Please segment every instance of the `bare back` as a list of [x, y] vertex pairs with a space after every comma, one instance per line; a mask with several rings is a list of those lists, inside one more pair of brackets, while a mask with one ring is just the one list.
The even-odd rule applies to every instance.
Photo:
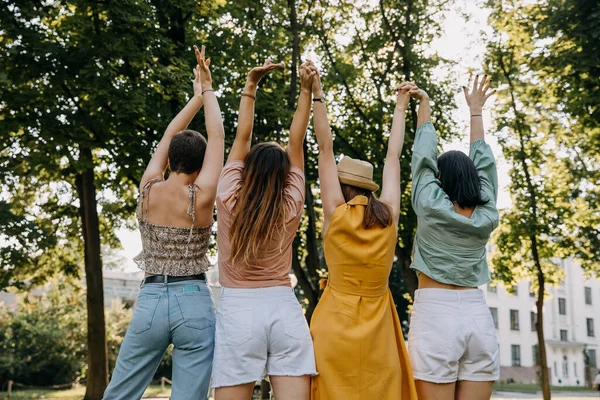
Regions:
[[[145, 210], [148, 223], [156, 225], [185, 228], [190, 228], [192, 225], [192, 216], [189, 208], [193, 203], [195, 216], [194, 227], [200, 227], [210, 225], [213, 220], [213, 204], [209, 207], [203, 207], [195, 199], [189, 186], [173, 182], [168, 181], [159, 181], [152, 185], [147, 194], [147, 210]], [[138, 208], [138, 216], [142, 210]], [[200, 191], [197, 186], [194, 191]], [[140, 207], [142, 206], [142, 202], [140, 202]]]

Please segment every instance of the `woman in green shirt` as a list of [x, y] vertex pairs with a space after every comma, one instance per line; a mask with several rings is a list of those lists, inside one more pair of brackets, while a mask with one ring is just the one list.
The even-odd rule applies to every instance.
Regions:
[[498, 226], [498, 213], [496, 205], [498, 187], [496, 167], [492, 151], [485, 142], [482, 118], [482, 108], [485, 102], [494, 92], [486, 76], [481, 81], [476, 77], [471, 94], [465, 87], [465, 96], [471, 112], [471, 146], [469, 156], [459, 151], [446, 152], [438, 158], [438, 141], [434, 126], [430, 120], [430, 108], [428, 95], [413, 84], [407, 84], [412, 97], [419, 100], [418, 124], [412, 159], [412, 205], [419, 221], [414, 243], [412, 268], [418, 273], [420, 289], [416, 290], [409, 335], [409, 351], [419, 398], [468, 400], [490, 399], [493, 382], [499, 378], [499, 356], [495, 327], [483, 294], [477, 287], [491, 281], [486, 260], [486, 246], [491, 233]]

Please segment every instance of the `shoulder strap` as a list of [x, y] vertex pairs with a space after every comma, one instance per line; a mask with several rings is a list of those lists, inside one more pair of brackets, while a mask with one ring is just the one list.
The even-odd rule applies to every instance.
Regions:
[[145, 184], [140, 193], [141, 209], [141, 220], [145, 222], [147, 221], [149, 210], [149, 197], [151, 188], [155, 183], [162, 182], [162, 179], [157, 178], [149, 181]]

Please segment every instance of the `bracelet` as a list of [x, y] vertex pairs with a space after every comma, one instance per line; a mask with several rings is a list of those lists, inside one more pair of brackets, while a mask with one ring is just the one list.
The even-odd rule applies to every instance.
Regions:
[[318, 102], [325, 103], [325, 100], [322, 98], [313, 98], [313, 102]]
[[204, 95], [205, 92], [209, 91], [214, 92], [214, 90], [212, 89], [206, 89], [202, 91], [202, 95]]
[[483, 115], [479, 114], [477, 115], [471, 115], [471, 117], [480, 117]]
[[242, 93], [241, 95], [242, 97], [246, 96], [244, 97], [249, 97], [253, 99], [254, 100], [256, 100], [256, 96], [254, 95], [253, 95], [246, 93]]

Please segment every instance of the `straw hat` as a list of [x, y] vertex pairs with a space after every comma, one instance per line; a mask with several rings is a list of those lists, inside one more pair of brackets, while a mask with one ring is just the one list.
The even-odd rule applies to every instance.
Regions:
[[341, 183], [369, 190], [372, 192], [377, 191], [380, 187], [373, 180], [373, 167], [371, 163], [365, 161], [353, 159], [345, 155], [339, 162], [337, 166], [338, 176]]

